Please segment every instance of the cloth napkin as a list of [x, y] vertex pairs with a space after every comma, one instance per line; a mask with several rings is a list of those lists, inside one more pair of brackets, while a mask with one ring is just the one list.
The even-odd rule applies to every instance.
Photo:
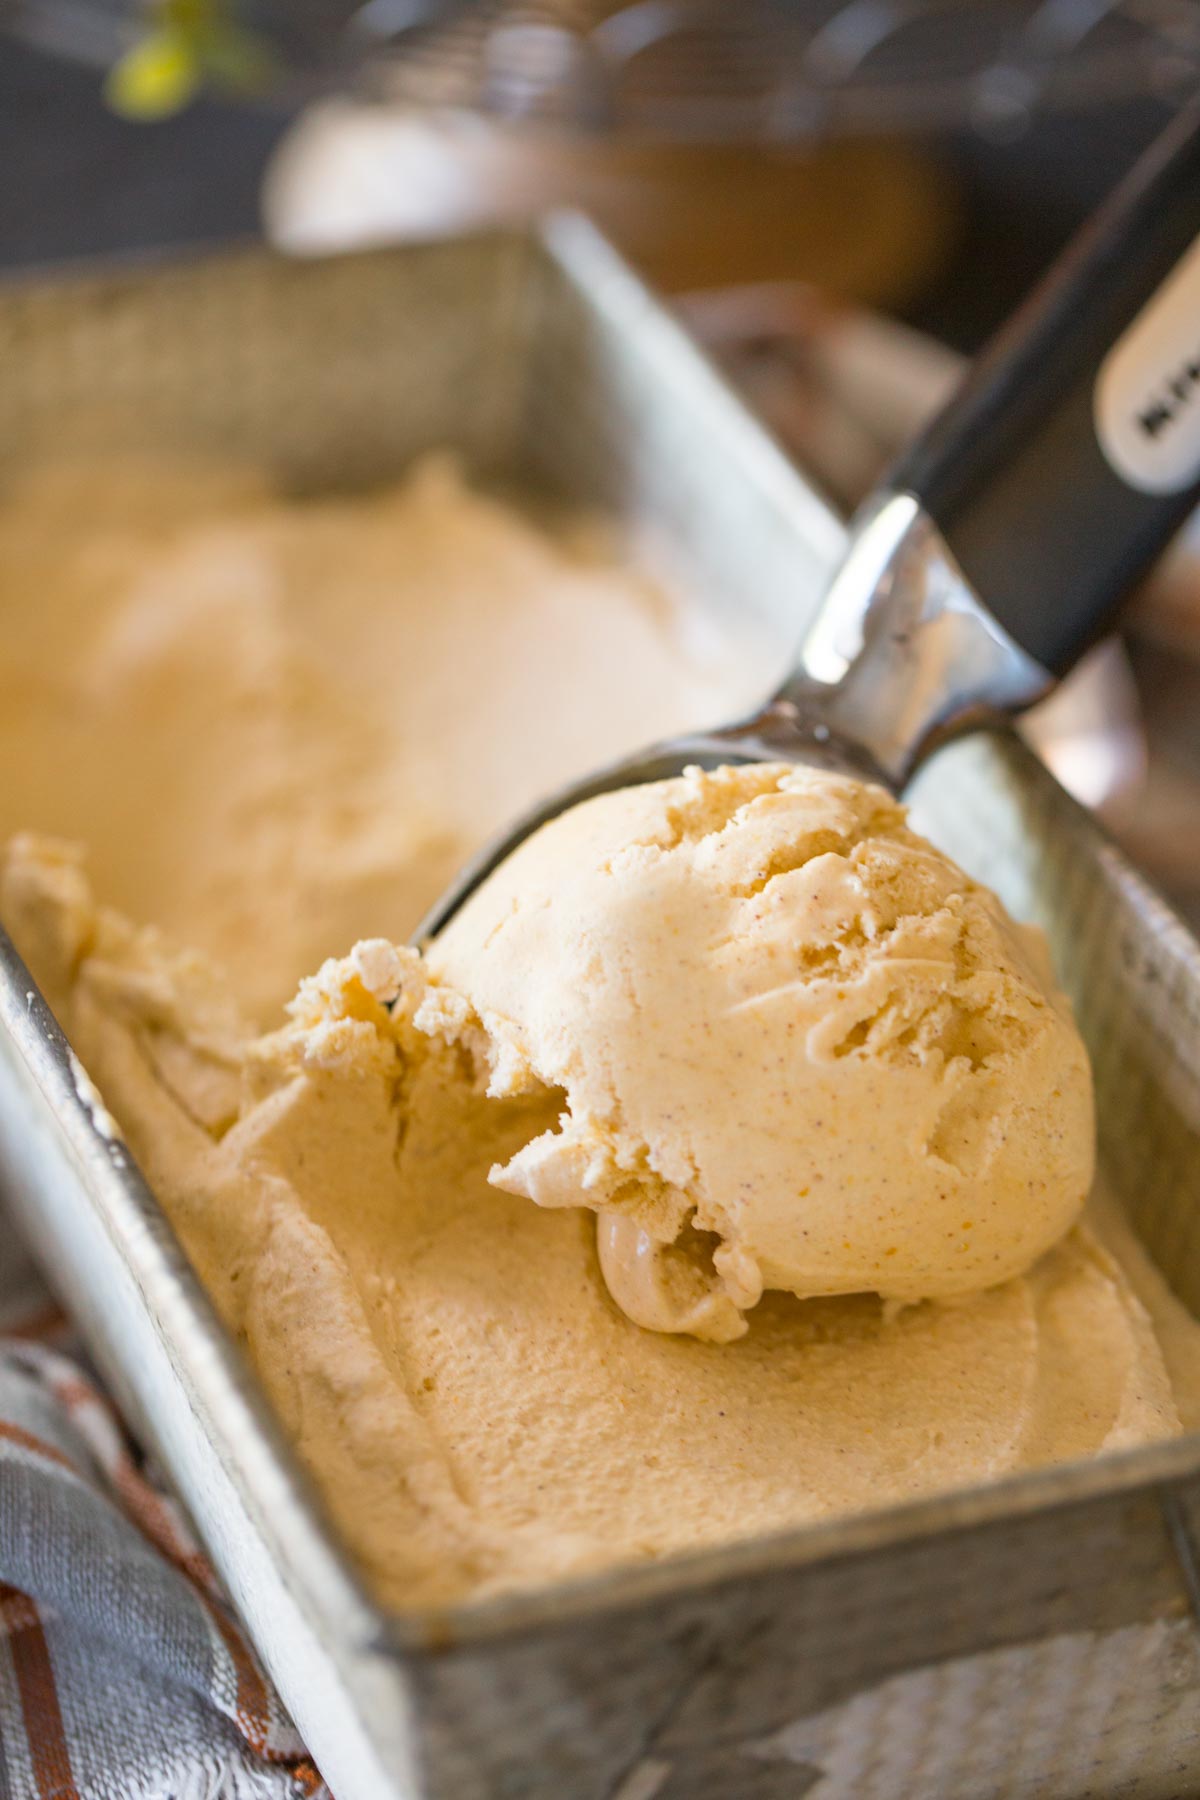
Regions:
[[10, 1223], [0, 1210], [0, 1800], [331, 1800], [326, 1788], [230, 1613], [216, 1579], [179, 1510], [135, 1450], [59, 1314], [28, 1268]]

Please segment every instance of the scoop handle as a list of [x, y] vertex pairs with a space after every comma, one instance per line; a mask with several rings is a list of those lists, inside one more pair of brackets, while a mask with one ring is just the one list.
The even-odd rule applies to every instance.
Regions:
[[892, 470], [884, 487], [913, 495], [934, 522], [977, 596], [1014, 641], [1049, 673], [1063, 674], [1103, 630], [1123, 596], [1195, 504], [1200, 488], [1200, 97], [1181, 111], [978, 360], [962, 387]]

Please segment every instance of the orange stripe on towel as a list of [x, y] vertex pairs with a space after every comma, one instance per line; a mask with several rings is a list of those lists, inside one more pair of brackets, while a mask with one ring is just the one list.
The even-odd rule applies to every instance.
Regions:
[[8, 1329], [11, 1335], [24, 1339], [43, 1340], [52, 1338], [63, 1332], [67, 1325], [67, 1316], [61, 1307], [53, 1302], [48, 1302], [33, 1312], [17, 1317]]
[[29, 1611], [9, 1639], [9, 1649], [20, 1699], [32, 1768], [40, 1800], [79, 1800], [79, 1791], [75, 1783], [49, 1649], [36, 1606], [10, 1587], [0, 1587], [0, 1604], [6, 1615], [17, 1612], [16, 1601], [24, 1601]]
[[0, 1419], [0, 1439], [11, 1442], [75, 1473], [74, 1467], [69, 1458], [55, 1447], [10, 1421]]

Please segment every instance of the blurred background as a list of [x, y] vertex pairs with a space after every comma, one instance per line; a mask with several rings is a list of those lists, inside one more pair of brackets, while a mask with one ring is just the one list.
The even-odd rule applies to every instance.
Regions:
[[[606, 0], [157, 0], [0, 0], [0, 264], [6, 269], [263, 236], [296, 253], [447, 230], [567, 204], [583, 207], [680, 310], [813, 479], [847, 512], [985, 339], [1200, 78], [1200, 0]], [[1104, 646], [1028, 727], [1041, 754], [1200, 925], [1200, 526], [1185, 535], [1131, 609], [1121, 645]]]

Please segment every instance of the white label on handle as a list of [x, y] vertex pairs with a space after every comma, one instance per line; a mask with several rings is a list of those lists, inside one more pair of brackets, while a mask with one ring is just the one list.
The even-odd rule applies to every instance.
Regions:
[[1094, 423], [1101, 449], [1112, 468], [1126, 483], [1146, 493], [1167, 494], [1181, 491], [1200, 476], [1200, 241], [1199, 237], [1110, 351], [1099, 370], [1094, 395]]

